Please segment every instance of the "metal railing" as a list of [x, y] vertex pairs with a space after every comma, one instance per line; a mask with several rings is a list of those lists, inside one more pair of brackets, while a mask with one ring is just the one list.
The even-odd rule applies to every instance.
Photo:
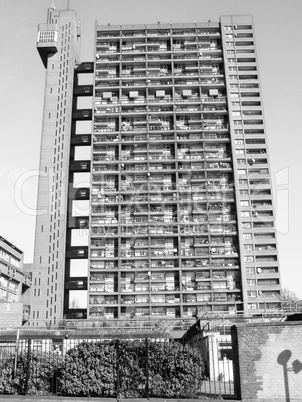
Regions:
[[20, 333], [20, 339], [14, 339], [14, 335], [0, 336], [0, 352], [1, 392], [8, 394], [28, 394], [37, 396], [50, 395], [91, 397], [132, 398], [190, 398], [199, 399], [205, 396], [215, 397], [219, 396], [226, 397], [234, 396], [232, 351], [230, 336], [206, 336], [197, 342], [173, 341], [166, 336], [165, 329], [175, 325], [175, 320], [156, 320], [159, 325], [152, 336], [141, 333], [129, 333], [126, 327], [122, 335], [115, 332], [105, 338], [96, 334], [62, 331], [32, 331], [28, 334]]

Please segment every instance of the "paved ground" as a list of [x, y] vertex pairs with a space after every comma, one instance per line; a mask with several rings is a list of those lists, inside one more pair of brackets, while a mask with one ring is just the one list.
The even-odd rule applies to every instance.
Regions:
[[[182, 399], [150, 398], [149, 402], [216, 402], [223, 399], [222, 397], [216, 395], [231, 395], [234, 391], [233, 387], [233, 383], [218, 382], [210, 381], [204, 381], [202, 387], [201, 391], [208, 395], [204, 397], [201, 396], [197, 399]], [[115, 398], [103, 398], [81, 397], [71, 397], [49, 396], [35, 396], [13, 395], [0, 395], [0, 401], [7, 402], [76, 402], [74, 401], [81, 402], [117, 402]], [[122, 399], [118, 401], [119, 402], [145, 402], [149, 401], [145, 398], [129, 399]], [[228, 402], [241, 402], [237, 400], [232, 400], [228, 398]]]
[[234, 395], [234, 383], [230, 382], [224, 382], [204, 380], [202, 384], [201, 389], [202, 393], [203, 393], [207, 395]]
[[[83, 398], [75, 397], [54, 397], [28, 396], [6, 395], [7, 396], [0, 395], [0, 401], [19, 402], [32, 402], [36, 401], [43, 402], [76, 402], [74, 401], [80, 402], [84, 401], [85, 402], [117, 402], [117, 400], [113, 398], [97, 398], [81, 397]], [[150, 398], [150, 402], [198, 402], [196, 401], [203, 402], [217, 402], [219, 399], [222, 400], [222, 398], [215, 399], [211, 398], [206, 398], [201, 399], [184, 399], [180, 400], [176, 399], [170, 399]], [[147, 399], [126, 399], [125, 400], [121, 400], [118, 402], [147, 402]], [[237, 400], [236, 401], [228, 399], [228, 402], [241, 402]]]

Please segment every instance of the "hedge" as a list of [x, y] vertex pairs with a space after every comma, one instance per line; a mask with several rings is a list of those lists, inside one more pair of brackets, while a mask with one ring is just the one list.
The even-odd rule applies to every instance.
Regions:
[[[27, 392], [30, 395], [48, 395], [52, 394], [55, 387], [56, 376], [57, 370], [62, 366], [62, 358], [55, 353], [46, 353], [32, 352], [30, 358], [30, 373]], [[16, 372], [14, 372], [15, 357], [13, 354], [6, 362], [2, 370], [0, 381], [0, 394], [24, 394], [26, 386], [27, 364], [28, 358], [26, 352], [22, 352], [18, 357]]]
[[[30, 374], [28, 386], [28, 395], [49, 395], [55, 392], [63, 395], [76, 396], [111, 397], [131, 398], [140, 397], [183, 398], [192, 398], [197, 397], [201, 386], [204, 373], [204, 365], [201, 357], [194, 349], [176, 342], [126, 341], [113, 341], [109, 342], [83, 342], [68, 350], [64, 358], [54, 353], [32, 353], [30, 359]], [[2, 370], [2, 376], [0, 380], [0, 393], [5, 394], [25, 393], [26, 384], [27, 354], [23, 353], [18, 356], [17, 370], [14, 376], [14, 356], [9, 359]]]
[[60, 386], [62, 393], [70, 395], [84, 396], [115, 397], [118, 385], [120, 396], [126, 398], [145, 396], [147, 391], [147, 365], [148, 367], [148, 389], [149, 397], [161, 397], [170, 398], [193, 397], [197, 394], [202, 382], [204, 367], [201, 357], [193, 349], [175, 342], [163, 343], [148, 342], [148, 366], [147, 361], [146, 342], [131, 342], [123, 341], [118, 343], [118, 357], [117, 353], [117, 344], [112, 342], [108, 344], [100, 343], [83, 343], [67, 352], [60, 377], [61, 381]]

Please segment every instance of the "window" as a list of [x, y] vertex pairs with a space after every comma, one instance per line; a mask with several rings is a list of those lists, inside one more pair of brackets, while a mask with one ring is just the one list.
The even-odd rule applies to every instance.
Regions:
[[244, 207], [248, 207], [249, 205], [249, 201], [247, 200], [243, 201], [240, 201], [240, 206]]
[[238, 171], [237, 171], [239, 175], [246, 175], [247, 173], [246, 169], [238, 169]]
[[244, 155], [245, 154], [245, 150], [243, 149], [236, 149], [236, 154], [239, 155]]
[[256, 66], [240, 66], [238, 69], [238, 70], [243, 71], [255, 71], [257, 70]]
[[244, 196], [248, 196], [249, 194], [248, 190], [241, 190], [239, 191], [240, 195]]
[[241, 62], [244, 63], [251, 63], [256, 62], [256, 59], [254, 58], [238, 58], [237, 60], [240, 64]]
[[257, 309], [257, 303], [248, 303], [248, 309]]
[[248, 291], [247, 294], [248, 297], [256, 297], [257, 295], [256, 291]]
[[20, 263], [20, 260], [15, 258], [16, 257], [10, 256], [10, 263], [16, 267], [19, 267]]
[[246, 269], [246, 273], [249, 274], [255, 274], [255, 268], [253, 267], [247, 267]]
[[243, 179], [239, 179], [239, 185], [247, 185], [248, 184], [247, 180]]
[[4, 250], [5, 249], [0, 249], [0, 258], [5, 259], [3, 260], [9, 261], [10, 256], [11, 255]]
[[245, 262], [250, 262], [248, 263], [253, 262], [254, 262], [254, 257], [252, 256], [245, 256], [244, 259]]
[[241, 217], [250, 217], [250, 212], [248, 211], [241, 211]]
[[48, 30], [46, 31], [39, 31], [38, 34], [38, 42], [41, 43], [53, 42], [57, 42], [57, 38], [58, 34], [57, 31], [52, 31]]
[[245, 244], [244, 246], [244, 250], [251, 250], [249, 251], [253, 250], [253, 245], [251, 244]]
[[254, 49], [250, 49], [246, 48], [239, 49], [237, 46], [236, 53], [238, 54], [243, 53], [247, 54], [245, 53], [250, 53], [254, 54], [255, 53]]
[[238, 98], [239, 97], [239, 93], [231, 93], [231, 98]]
[[[236, 46], [247, 47], [254, 46], [254, 42], [251, 40], [248, 40], [244, 41], [237, 41], [235, 42]], [[251, 34], [251, 36], [249, 38], [253, 36]], [[245, 37], [248, 38], [248, 36]]]
[[[277, 279], [259, 279], [258, 281], [258, 285], [270, 286], [271, 285], [277, 285], [279, 284], [279, 280]], [[275, 293], [274, 291], [273, 294]], [[266, 293], [268, 293], [267, 291]]]
[[251, 228], [251, 223], [249, 222], [243, 222], [242, 225], [243, 228], [249, 228], [247, 229]]
[[240, 116], [241, 114], [241, 112], [239, 111], [233, 111], [232, 114], [234, 116]]
[[263, 304], [260, 304], [260, 308], [263, 309], [280, 309], [280, 303], [267, 303]]
[[240, 102], [232, 102], [232, 106], [235, 107], [240, 107]]
[[238, 25], [236, 26], [235, 24], [235, 29], [242, 30], [247, 30], [252, 29], [252, 26], [250, 25]]
[[247, 240], [251, 240], [252, 238], [252, 234], [250, 233], [243, 233], [243, 239]]

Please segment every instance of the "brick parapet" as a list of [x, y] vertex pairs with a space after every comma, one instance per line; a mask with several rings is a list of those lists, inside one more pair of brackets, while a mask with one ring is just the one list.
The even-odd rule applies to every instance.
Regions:
[[236, 396], [247, 402], [260, 401], [302, 401], [302, 322], [272, 322], [270, 323], [249, 323], [239, 324], [232, 327], [232, 331], [234, 354], [234, 368]]

